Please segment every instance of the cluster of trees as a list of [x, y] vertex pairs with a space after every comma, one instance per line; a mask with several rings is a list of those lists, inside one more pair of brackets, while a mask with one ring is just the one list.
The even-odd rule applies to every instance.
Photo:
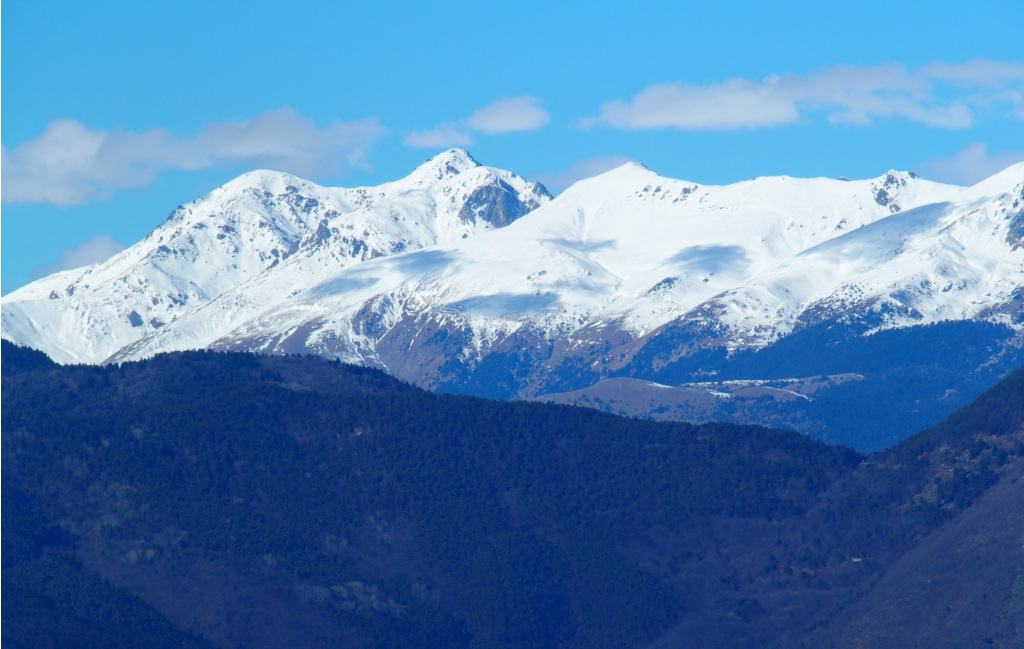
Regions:
[[[3, 353], [4, 641], [50, 624], [54, 638], [84, 627], [64, 614], [77, 610], [102, 636], [114, 621], [123, 631], [109, 647], [158, 636], [175, 646], [204, 646], [191, 630], [213, 636], [199, 603], [178, 602], [173, 618], [193, 620], [185, 633], [142, 601], [163, 602], [202, 568], [205, 588], [224, 588], [222, 620], [239, 613], [239, 602], [277, 602], [316, 619], [324, 637], [343, 632], [356, 645], [387, 647], [642, 647], [674, 628], [711, 629], [698, 618], [712, 614], [738, 630], [734, 646], [757, 646], [818, 618], [887, 562], [981, 495], [1024, 450], [1010, 432], [1021, 421], [1024, 373], [1014, 374], [1004, 410], [927, 433], [885, 453], [867, 456], [785, 431], [725, 424], [692, 425], [631, 420], [580, 408], [429, 394], [371, 370], [314, 359], [189, 352], [118, 366], [61, 368], [4, 342]], [[371, 589], [380, 606], [355, 606], [350, 593]], [[287, 631], [268, 627], [260, 634], [265, 647], [282, 642]], [[780, 591], [799, 605], [774, 606]], [[869, 557], [872, 563], [850, 568], [850, 557]]]

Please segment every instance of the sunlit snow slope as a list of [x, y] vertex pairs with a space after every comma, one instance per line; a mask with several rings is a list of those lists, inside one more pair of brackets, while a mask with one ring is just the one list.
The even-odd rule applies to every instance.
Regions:
[[426, 387], [472, 389], [473, 381], [508, 381], [506, 395], [530, 396], [547, 392], [556, 378], [560, 390], [581, 388], [604, 376], [652, 374], [659, 365], [702, 349], [757, 349], [822, 322], [859, 323], [864, 333], [951, 320], [986, 320], [1021, 329], [1024, 276], [1024, 163], [969, 188], [938, 184], [895, 170], [869, 181], [764, 177], [727, 186], [706, 186], [665, 178], [635, 163], [576, 184], [552, 201], [544, 189], [513, 174], [478, 165], [465, 151], [451, 150], [426, 163], [406, 179], [374, 188], [328, 189], [280, 173], [253, 172], [178, 210], [146, 239], [103, 264], [47, 277], [7, 296], [3, 302], [3, 337], [44, 351], [60, 362], [122, 361], [185, 348], [241, 349], [272, 353], [313, 353], [380, 367]]
[[103, 263], [49, 276], [10, 294], [3, 299], [2, 337], [42, 350], [59, 362], [100, 363], [132, 346], [150, 350], [147, 341], [158, 337], [161, 342], [149, 352], [206, 346], [245, 321], [296, 296], [345, 269], [379, 257], [456, 241], [509, 223], [551, 199], [545, 188], [511, 173], [481, 166], [466, 151], [450, 150], [428, 161], [405, 179], [377, 187], [349, 189], [321, 187], [290, 175], [268, 171], [251, 172], [176, 210], [144, 240]]

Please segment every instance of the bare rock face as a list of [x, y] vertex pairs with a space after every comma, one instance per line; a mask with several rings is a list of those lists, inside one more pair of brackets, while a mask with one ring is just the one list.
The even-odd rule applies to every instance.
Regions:
[[504, 227], [540, 206], [539, 199], [545, 197], [550, 198], [550, 194], [538, 183], [533, 193], [540, 198], [528, 197], [525, 201], [520, 199], [519, 193], [503, 181], [497, 183], [479, 187], [468, 196], [459, 214], [459, 218], [465, 222], [485, 221], [496, 227]]

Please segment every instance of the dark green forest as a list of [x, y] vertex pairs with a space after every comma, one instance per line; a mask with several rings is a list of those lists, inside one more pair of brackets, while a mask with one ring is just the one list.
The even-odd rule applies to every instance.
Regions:
[[[880, 580], [900, 578], [904, 558], [969, 515], [1003, 503], [1024, 502], [1017, 479], [1024, 467], [1024, 371], [1017, 371], [945, 422], [882, 452], [866, 455], [786, 431], [752, 426], [639, 421], [574, 407], [427, 393], [374, 370], [314, 358], [185, 352], [117, 366], [56, 366], [39, 353], [2, 343], [3, 643], [9, 647], [520, 647], [524, 648], [846, 646], [853, 611], [866, 605]], [[1000, 556], [1003, 577], [991, 579], [980, 619], [993, 619], [985, 636], [947, 639], [1010, 647], [1024, 638], [1024, 598], [1014, 578], [1024, 573], [1020, 544]]]

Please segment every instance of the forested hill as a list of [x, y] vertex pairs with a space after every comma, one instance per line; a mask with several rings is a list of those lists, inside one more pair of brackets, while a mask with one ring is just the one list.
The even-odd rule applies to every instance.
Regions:
[[[737, 425], [663, 423], [626, 419], [581, 408], [430, 394], [372, 370], [317, 359], [187, 351], [118, 366], [56, 366], [40, 354], [2, 343], [3, 640], [6, 646], [425, 647], [676, 647], [848, 646], [865, 620], [882, 629], [887, 608], [871, 605], [881, 579], [914, 579], [912, 557], [941, 537], [954, 544], [967, 516], [986, 520], [1023, 502], [1018, 476], [1024, 463], [1024, 372], [1015, 373], [944, 425], [869, 457], [784, 431]], [[1014, 646], [1024, 622], [1024, 560], [1019, 545], [998, 545], [1000, 573], [989, 580], [973, 618], [993, 623], [945, 633], [932, 647], [987, 640], [994, 646]]]

